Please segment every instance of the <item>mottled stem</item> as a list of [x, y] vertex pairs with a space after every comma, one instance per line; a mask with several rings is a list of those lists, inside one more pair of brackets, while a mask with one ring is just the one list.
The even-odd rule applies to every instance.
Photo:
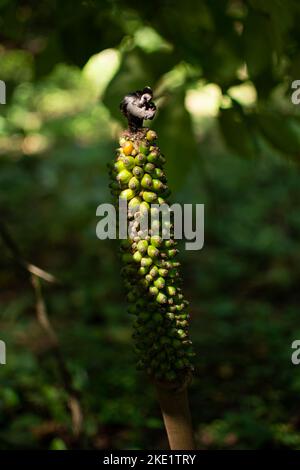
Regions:
[[186, 387], [178, 391], [169, 389], [156, 384], [157, 396], [161, 409], [171, 451], [172, 450], [195, 450], [195, 444], [190, 411], [187, 389]]

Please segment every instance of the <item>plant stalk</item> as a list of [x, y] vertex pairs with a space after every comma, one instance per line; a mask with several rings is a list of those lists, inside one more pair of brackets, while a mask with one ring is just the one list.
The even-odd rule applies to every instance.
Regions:
[[187, 386], [180, 390], [170, 389], [156, 383], [156, 391], [162, 414], [168, 438], [169, 444], [171, 450], [195, 450], [195, 443], [188, 397]]

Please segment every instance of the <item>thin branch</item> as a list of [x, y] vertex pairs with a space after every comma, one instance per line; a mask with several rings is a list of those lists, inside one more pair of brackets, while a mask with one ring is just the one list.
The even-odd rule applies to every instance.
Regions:
[[71, 413], [73, 434], [77, 437], [79, 437], [82, 431], [83, 415], [79, 400], [78, 393], [74, 388], [72, 384], [72, 378], [66, 365], [61, 351], [59, 341], [56, 333], [50, 322], [45, 301], [42, 292], [40, 279], [36, 275], [31, 275], [31, 282], [34, 290], [36, 301], [36, 317], [38, 323], [50, 341], [51, 347], [57, 361], [58, 367], [64, 386], [64, 387], [68, 394], [68, 406]]
[[31, 263], [30, 263], [23, 257], [19, 248], [2, 221], [0, 221], [0, 235], [7, 248], [8, 248], [12, 257], [17, 265], [29, 273], [34, 275], [50, 283], [59, 283], [58, 279], [54, 276], [46, 271]]
[[51, 323], [49, 318], [45, 301], [42, 292], [41, 279], [51, 283], [59, 283], [53, 275], [25, 260], [17, 244], [7, 229], [4, 223], [0, 220], [0, 236], [10, 252], [15, 263], [25, 271], [33, 288], [35, 299], [35, 305], [36, 319], [40, 327], [47, 337], [49, 341], [53, 355], [55, 356], [62, 382], [68, 396], [68, 405], [71, 415], [73, 435], [77, 438], [81, 437], [83, 426], [83, 414], [77, 390], [73, 388], [72, 379], [66, 364], [62, 353], [57, 335]]
[[43, 280], [50, 283], [59, 283], [58, 279], [51, 274], [38, 267], [35, 265], [28, 263], [27, 262], [26, 268], [30, 273]]

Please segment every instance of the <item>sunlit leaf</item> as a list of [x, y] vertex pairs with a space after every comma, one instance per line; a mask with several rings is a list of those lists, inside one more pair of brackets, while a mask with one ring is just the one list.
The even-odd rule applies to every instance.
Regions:
[[172, 45], [169, 43], [152, 28], [148, 26], [143, 26], [136, 31], [134, 35], [135, 44], [147, 52], [153, 52], [161, 50], [172, 50]]
[[95, 97], [98, 98], [103, 94], [106, 88], [114, 76], [117, 72], [120, 66], [121, 60], [121, 53], [116, 49], [106, 49], [97, 54], [93, 55], [88, 61], [84, 67], [82, 71], [84, 77], [90, 82], [94, 89]]

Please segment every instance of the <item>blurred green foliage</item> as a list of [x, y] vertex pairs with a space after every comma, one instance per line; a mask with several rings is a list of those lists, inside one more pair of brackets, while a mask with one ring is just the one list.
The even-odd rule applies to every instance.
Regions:
[[61, 285], [43, 283], [43, 293], [51, 321], [59, 337], [63, 356], [84, 411], [83, 435], [80, 441], [73, 435], [67, 394], [50, 343], [36, 321], [34, 292], [25, 274], [14, 262], [5, 244], [1, 242], [0, 338], [7, 342], [7, 366], [0, 366], [0, 449], [35, 448], [160, 448], [167, 445], [152, 387], [135, 368], [131, 345], [131, 320], [127, 314], [120, 276], [116, 242], [96, 240], [96, 206], [110, 200], [106, 163], [111, 160], [122, 123], [118, 107], [123, 94], [146, 85], [154, 86], [160, 111], [153, 124], [166, 157], [174, 202], [205, 203], [205, 246], [201, 252], [181, 252], [187, 297], [191, 300], [192, 334], [197, 354], [195, 379], [191, 389], [191, 404], [199, 448], [227, 449], [300, 448], [299, 374], [291, 362], [291, 342], [300, 336], [299, 307], [300, 256], [299, 175], [300, 136], [299, 109], [291, 103], [291, 82], [300, 75], [299, 34], [300, 5], [294, 0], [163, 1], [139, 2], [134, 0], [104, 1], [32, 1], [0, 0], [0, 78], [7, 83], [7, 105], [0, 105], [0, 215], [27, 260], [56, 275]]

